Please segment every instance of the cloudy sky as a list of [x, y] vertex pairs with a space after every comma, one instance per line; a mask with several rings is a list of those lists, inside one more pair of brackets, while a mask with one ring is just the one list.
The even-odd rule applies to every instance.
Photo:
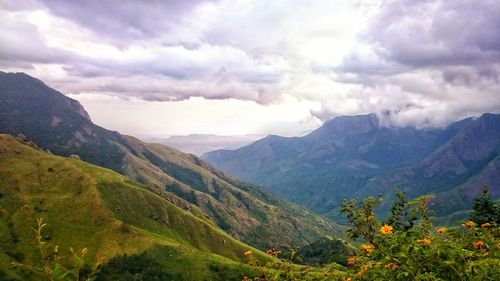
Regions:
[[393, 125], [422, 127], [442, 126], [454, 120], [487, 112], [500, 112], [500, 0], [420, 0], [381, 1], [365, 0], [270, 1], [234, 0], [227, 1], [161, 0], [132, 1], [92, 0], [73, 1], [57, 0], [0, 0], [0, 69], [4, 71], [22, 71], [39, 78], [52, 87], [81, 102], [97, 124], [126, 133], [141, 136], [163, 136], [194, 133], [237, 134], [268, 134], [297, 135], [317, 127], [325, 120], [334, 116], [376, 112]]

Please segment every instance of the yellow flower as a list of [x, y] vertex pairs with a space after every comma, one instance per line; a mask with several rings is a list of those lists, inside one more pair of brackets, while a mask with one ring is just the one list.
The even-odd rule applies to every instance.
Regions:
[[347, 259], [347, 263], [350, 265], [354, 265], [356, 261], [355, 257], [350, 257], [348, 258]]
[[328, 277], [329, 274], [326, 272], [323, 273], [323, 274], [325, 278]]
[[432, 242], [430, 238], [425, 238], [421, 239], [418, 239], [417, 242], [418, 243], [422, 245], [430, 245]]
[[369, 255], [370, 254], [371, 254], [374, 249], [374, 246], [373, 245], [368, 243], [365, 243], [361, 245], [361, 249]]
[[476, 241], [472, 243], [475, 248], [480, 249], [484, 248], [485, 244], [483, 241], [479, 240], [477, 241]]
[[379, 231], [380, 231], [380, 233], [384, 235], [388, 234], [392, 234], [393, 232], [393, 227], [389, 225], [386, 224], [382, 226]]
[[440, 234], [444, 234], [446, 230], [446, 228], [444, 227], [440, 227], [435, 231]]
[[483, 228], [487, 228], [491, 227], [491, 224], [487, 222], [487, 223], [482, 224], [481, 227]]
[[464, 224], [462, 224], [462, 226], [467, 227], [469, 229], [473, 228], [475, 224], [473, 221], [470, 220], [468, 221]]
[[252, 256], [252, 251], [250, 250], [243, 253], [245, 254], [243, 255], [248, 256]]

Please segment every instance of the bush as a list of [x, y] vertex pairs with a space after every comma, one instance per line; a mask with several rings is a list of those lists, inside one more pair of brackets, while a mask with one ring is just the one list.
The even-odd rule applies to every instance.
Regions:
[[433, 226], [427, 208], [429, 197], [422, 197], [418, 199], [401, 205], [406, 200], [400, 200], [397, 208], [404, 208], [394, 213], [399, 214], [406, 213], [413, 223], [406, 223], [402, 220], [391, 220], [398, 223], [398, 227], [378, 221], [373, 211], [381, 200], [373, 198], [366, 198], [362, 203], [358, 203], [354, 200], [344, 202], [342, 210], [354, 228], [349, 232], [352, 238], [362, 238], [365, 243], [361, 244], [356, 254], [348, 259], [350, 273], [346, 280], [500, 280], [500, 230], [495, 223], [486, 223], [480, 224], [471, 220], [458, 227], [447, 229]]
[[96, 281], [114, 281], [118, 280], [122, 281], [150, 281], [183, 280], [178, 276], [174, 276], [164, 271], [160, 264], [153, 259], [149, 257], [144, 253], [139, 255], [124, 255], [113, 258], [106, 263], [100, 266], [96, 275]]

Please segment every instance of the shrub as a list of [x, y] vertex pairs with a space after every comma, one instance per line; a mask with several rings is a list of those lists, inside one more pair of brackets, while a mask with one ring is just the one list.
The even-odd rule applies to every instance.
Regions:
[[112, 281], [116, 280], [131, 281], [145, 281], [149, 280], [154, 281], [183, 280], [178, 276], [174, 276], [164, 271], [161, 265], [153, 259], [149, 257], [144, 253], [137, 255], [123, 255], [115, 257], [99, 267], [96, 276], [96, 281]]
[[367, 198], [361, 204], [353, 200], [344, 202], [342, 210], [354, 228], [349, 232], [351, 237], [356, 239], [361, 238], [365, 243], [358, 249], [357, 254], [349, 258], [350, 273], [346, 280], [500, 280], [500, 229], [493, 223], [478, 223], [470, 220], [459, 227], [448, 229], [442, 227], [436, 228], [432, 225], [427, 208], [429, 196], [421, 198], [402, 204], [406, 199], [396, 202], [398, 210], [396, 214], [410, 214], [414, 224], [401, 223], [405, 220], [396, 219], [388, 221], [384, 224], [376, 218], [373, 210], [381, 199]]

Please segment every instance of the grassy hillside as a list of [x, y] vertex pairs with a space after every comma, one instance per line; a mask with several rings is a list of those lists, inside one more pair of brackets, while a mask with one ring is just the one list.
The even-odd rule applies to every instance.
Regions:
[[10, 262], [15, 261], [32, 264], [40, 259], [36, 247], [33, 230], [37, 218], [44, 218], [48, 225], [44, 234], [47, 241], [60, 246], [61, 252], [67, 252], [70, 247], [77, 249], [88, 247], [87, 262], [91, 264], [104, 261], [119, 254], [148, 251], [172, 271], [188, 274], [192, 273], [188, 280], [198, 280], [211, 279], [210, 265], [251, 272], [253, 269], [239, 263], [246, 260], [242, 253], [248, 250], [253, 250], [253, 257], [264, 262], [269, 258], [263, 253], [234, 239], [222, 231], [209, 219], [198, 216], [173, 204], [168, 200], [147, 190], [147, 188], [109, 170], [95, 166], [79, 160], [55, 156], [26, 145], [7, 135], [0, 135], [0, 269], [7, 277], [25, 279], [10, 267]]
[[[164, 188], [174, 194], [199, 207], [223, 229], [238, 239], [262, 249], [273, 247], [285, 247], [303, 245], [313, 242], [325, 234], [336, 235], [340, 236], [342, 230], [333, 223], [305, 209], [279, 199], [263, 189], [256, 186], [239, 181], [216, 170], [199, 158], [159, 144], [148, 144], [132, 137], [125, 136], [129, 149], [133, 153], [126, 153], [128, 160], [124, 166], [128, 167], [126, 173], [133, 178], [146, 183], [155, 190]], [[153, 166], [145, 169], [139, 167]]]
[[259, 248], [301, 246], [311, 243], [323, 236], [340, 234], [339, 228], [332, 222], [303, 208], [281, 201], [261, 188], [232, 179], [213, 168], [195, 156], [161, 145], [144, 143], [138, 139], [107, 130], [92, 123], [88, 115], [78, 101], [69, 98], [49, 87], [39, 80], [22, 73], [10, 73], [0, 72], [0, 133], [15, 135], [22, 133], [29, 139], [44, 149], [50, 149], [53, 153], [67, 156], [75, 153], [88, 162], [111, 169], [145, 185], [148, 189], [165, 198], [183, 209], [190, 209], [196, 216], [204, 218], [206, 214], [221, 228], [235, 238]]

